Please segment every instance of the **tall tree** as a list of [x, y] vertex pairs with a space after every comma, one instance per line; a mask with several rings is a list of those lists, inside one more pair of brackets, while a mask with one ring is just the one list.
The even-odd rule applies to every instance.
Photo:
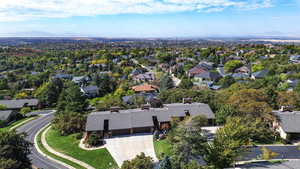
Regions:
[[215, 167], [213, 168], [220, 169], [230, 167], [237, 159], [239, 157], [247, 150], [245, 146], [248, 142], [250, 138], [249, 137], [249, 129], [243, 125], [242, 126], [242, 122], [243, 122], [241, 118], [235, 118], [232, 120], [228, 121], [224, 127], [218, 130], [214, 139], [212, 143], [208, 142], [205, 147], [204, 160], [206, 161], [208, 165], [211, 165]]
[[88, 105], [87, 99], [84, 97], [78, 86], [71, 82], [69, 82], [66, 86], [66, 87], [61, 93], [59, 97], [58, 104], [57, 106], [58, 112], [62, 112], [66, 111], [73, 112], [84, 112], [86, 109]]
[[204, 143], [206, 142], [206, 138], [203, 135], [201, 128], [203, 126], [207, 123], [207, 119], [205, 117], [201, 116], [195, 116], [197, 117], [190, 118], [186, 120], [175, 128], [175, 135], [172, 140], [173, 144], [173, 146], [172, 167], [175, 169], [180, 169], [185, 165], [189, 163], [191, 159], [196, 158], [203, 153]]
[[39, 100], [42, 104], [49, 106], [54, 106], [56, 105], [60, 94], [62, 90], [64, 85], [62, 81], [63, 80], [57, 79], [53, 79], [39, 87], [36, 92], [35, 95]]
[[102, 96], [103, 96], [114, 91], [116, 86], [116, 84], [114, 80], [107, 74], [102, 74], [104, 75], [97, 75], [95, 78], [95, 82], [97, 86], [99, 89], [99, 95]]
[[180, 88], [185, 89], [191, 89], [193, 87], [193, 83], [190, 78], [183, 78], [180, 84], [179, 85]]
[[27, 169], [31, 168], [31, 160], [27, 157], [30, 153], [30, 149], [31, 143], [25, 140], [25, 134], [18, 134], [14, 131], [9, 131], [11, 132], [0, 132], [0, 168], [3, 169]]
[[136, 156], [133, 160], [129, 161], [124, 161], [124, 163], [122, 165], [121, 169], [153, 169], [154, 167], [152, 158], [150, 157], [145, 156], [144, 152], [143, 154], [142, 152], [141, 154]]
[[160, 90], [163, 91], [164, 91], [173, 87], [174, 86], [173, 81], [169, 74], [165, 74], [165, 76], [164, 74], [160, 80]]

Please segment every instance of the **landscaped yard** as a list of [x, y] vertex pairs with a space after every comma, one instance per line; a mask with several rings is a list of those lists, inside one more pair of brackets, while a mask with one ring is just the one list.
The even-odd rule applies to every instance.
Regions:
[[47, 132], [46, 137], [47, 143], [55, 150], [70, 156], [84, 162], [96, 168], [97, 169], [107, 169], [115, 167], [117, 167], [117, 165], [107, 149], [101, 149], [89, 151], [85, 150], [79, 148], [79, 141], [81, 140], [76, 139], [76, 134], [71, 135], [67, 136], [60, 136], [59, 132], [52, 128]]
[[48, 156], [49, 156], [55, 159], [71, 166], [77, 169], [85, 169], [85, 168], [79, 165], [78, 164], [68, 160], [60, 157], [54, 154], [53, 154], [48, 151], [47, 150], [43, 145], [41, 142], [41, 136], [44, 131], [45, 129], [46, 131], [46, 128], [42, 130], [37, 136], [37, 145], [42, 152]]
[[0, 128], [0, 132], [8, 131], [12, 128], [22, 123], [23, 123], [23, 122], [28, 120], [29, 121], [36, 119], [38, 116], [33, 116], [35, 117], [27, 117], [14, 122], [7, 126], [3, 128]]
[[164, 155], [166, 155], [170, 156], [171, 154], [172, 145], [169, 143], [167, 139], [163, 139], [165, 140], [155, 141], [154, 142], [154, 146], [156, 155], [159, 160], [161, 158], [161, 154], [164, 153]]

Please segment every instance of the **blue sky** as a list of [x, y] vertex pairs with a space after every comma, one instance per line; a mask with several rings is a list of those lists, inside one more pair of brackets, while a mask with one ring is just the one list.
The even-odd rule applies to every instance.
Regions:
[[289, 36], [300, 37], [300, 0], [0, 0], [0, 36], [83, 36], [106, 37], [200, 37], [223, 36], [229, 37], [238, 36]]

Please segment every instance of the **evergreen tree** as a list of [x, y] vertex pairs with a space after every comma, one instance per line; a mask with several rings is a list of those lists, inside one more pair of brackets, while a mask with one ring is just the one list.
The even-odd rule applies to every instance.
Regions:
[[179, 87], [185, 89], [189, 89], [193, 87], [193, 83], [190, 78], [183, 78], [180, 84], [179, 83]]
[[99, 95], [102, 96], [103, 96], [114, 91], [116, 86], [116, 84], [114, 80], [107, 74], [104, 74], [100, 76], [97, 75], [94, 80], [96, 84], [99, 89]]
[[41, 103], [47, 106], [55, 106], [58, 100], [60, 94], [62, 90], [64, 85], [62, 81], [63, 80], [57, 79], [53, 79], [48, 82], [44, 84], [40, 87], [37, 90], [35, 94], [37, 98], [38, 98]]
[[160, 163], [159, 166], [159, 169], [172, 169], [172, 165], [169, 157], [167, 156], [165, 157], [164, 158]]
[[66, 87], [62, 92], [59, 97], [58, 105], [57, 106], [58, 112], [62, 112], [66, 111], [73, 112], [84, 112], [86, 109], [88, 105], [88, 103], [86, 99], [83, 95], [78, 86], [73, 83], [69, 82]]
[[173, 81], [169, 74], [166, 74], [161, 78], [160, 83], [160, 90], [163, 91], [171, 88], [174, 87]]
[[14, 131], [9, 131], [11, 132], [0, 132], [0, 168], [3, 169], [26, 169], [31, 168], [31, 162], [28, 156], [30, 153], [30, 149], [29, 149], [31, 145], [32, 144], [25, 140], [25, 134], [18, 134]]

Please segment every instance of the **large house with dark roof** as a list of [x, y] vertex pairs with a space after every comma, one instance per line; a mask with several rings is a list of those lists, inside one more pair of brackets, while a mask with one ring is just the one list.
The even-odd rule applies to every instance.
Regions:
[[33, 109], [37, 108], [39, 104], [39, 101], [36, 99], [19, 99], [15, 100], [0, 100], [0, 105], [4, 105], [6, 110], [19, 110], [23, 108], [24, 107], [29, 107]]
[[295, 139], [299, 140], [300, 138], [300, 111], [295, 111], [291, 112], [285, 111], [287, 112], [279, 111], [273, 111], [273, 112], [277, 118], [277, 120], [273, 122], [273, 127], [279, 132], [281, 137], [286, 140], [295, 140]]
[[0, 127], [3, 127], [8, 123], [15, 119], [16, 112], [15, 112], [11, 110], [7, 110], [5, 111], [0, 111]]
[[163, 126], [170, 125], [172, 118], [178, 118], [182, 120], [188, 116], [193, 116], [202, 115], [206, 116], [208, 120], [210, 125], [214, 124], [215, 115], [207, 104], [199, 103], [183, 104], [185, 103], [176, 103], [172, 104], [166, 104], [161, 108], [152, 108], [148, 107], [144, 108], [136, 109], [123, 110], [113, 109], [111, 111], [93, 112], [88, 115], [86, 126], [86, 139], [90, 133], [95, 132], [99, 133], [101, 136], [106, 137], [117, 135], [124, 135], [136, 133], [150, 133], [157, 129], [161, 129]]

